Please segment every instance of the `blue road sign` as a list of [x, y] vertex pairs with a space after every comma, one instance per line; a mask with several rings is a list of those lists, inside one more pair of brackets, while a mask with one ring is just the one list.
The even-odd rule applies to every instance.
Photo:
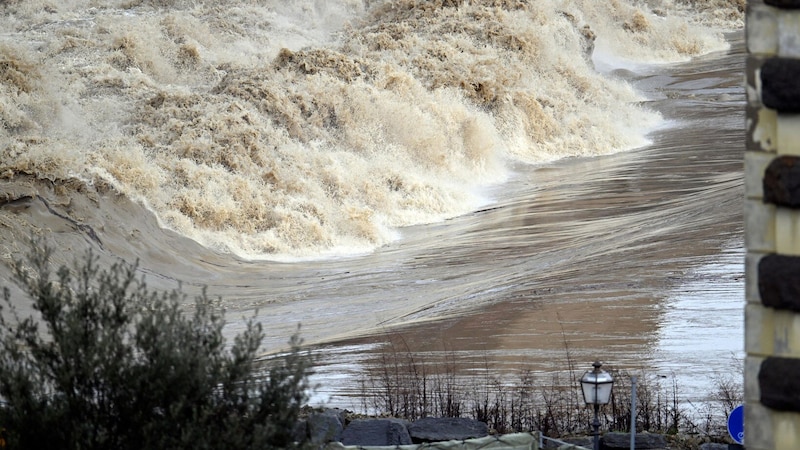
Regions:
[[727, 426], [729, 434], [734, 441], [739, 444], [743, 444], [744, 440], [744, 405], [739, 405], [729, 415]]

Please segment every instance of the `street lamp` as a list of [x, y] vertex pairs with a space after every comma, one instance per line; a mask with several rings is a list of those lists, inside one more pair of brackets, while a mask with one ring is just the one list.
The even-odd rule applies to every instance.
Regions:
[[609, 403], [614, 380], [612, 376], [599, 368], [603, 365], [596, 360], [593, 364], [594, 370], [585, 372], [580, 381], [585, 403], [594, 406], [594, 419], [592, 424], [594, 440], [594, 450], [599, 450], [599, 428], [600, 424], [598, 416], [600, 406]]

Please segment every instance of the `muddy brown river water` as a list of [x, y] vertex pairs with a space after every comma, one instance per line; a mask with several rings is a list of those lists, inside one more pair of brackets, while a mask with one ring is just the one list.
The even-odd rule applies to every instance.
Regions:
[[[669, 126], [652, 134], [653, 145], [613, 156], [567, 160], [545, 167], [519, 169], [514, 180], [493, 192], [497, 202], [481, 211], [440, 224], [405, 230], [401, 241], [359, 261], [358, 266], [370, 266], [373, 276], [352, 269], [350, 279], [371, 278], [376, 303], [384, 305], [339, 316], [335, 326], [344, 328], [377, 315], [376, 328], [363, 338], [320, 347], [319, 400], [345, 407], [357, 407], [358, 374], [377, 364], [387, 341], [403, 342], [402, 348], [435, 360], [455, 360], [464, 366], [511, 374], [525, 368], [541, 374], [565, 371], [570, 362], [583, 371], [595, 358], [615, 367], [675, 381], [685, 399], [702, 400], [711, 393], [714, 378], [738, 371], [743, 352], [743, 285], [742, 166], [743, 106], [741, 41], [737, 41], [732, 50], [666, 69], [651, 67], [624, 73], [651, 98], [648, 104], [668, 118]], [[393, 303], [422, 297], [432, 300], [417, 308], [393, 308]]]
[[[204, 289], [223, 300], [231, 338], [252, 316], [266, 325], [265, 354], [280, 352], [296, 328], [318, 357], [316, 401], [349, 408], [358, 407], [359, 376], [375, 366], [387, 341], [400, 339], [410, 352], [511, 378], [522, 368], [546, 376], [564, 371], [571, 364], [581, 371], [597, 358], [612, 366], [676, 380], [687, 399], [705, 399], [715, 376], [737, 368], [743, 345], [743, 161], [744, 111], [742, 31], [729, 35], [732, 49], [669, 65], [618, 64], [597, 57], [596, 68], [619, 80], [600, 77], [584, 59], [589, 41], [582, 20], [590, 22], [608, 48], [645, 62], [649, 47], [632, 42], [618, 14], [649, 16], [653, 60], [672, 60], [678, 46], [702, 53], [726, 44], [708, 26], [680, 21], [697, 15], [678, 4], [673, 22], [657, 11], [624, 2], [607, 11], [591, 2], [532, 2], [529, 9], [507, 11], [468, 1], [458, 9], [418, 9], [415, 2], [240, 2], [222, 13], [212, 4], [181, 4], [171, 9], [119, 5], [93, 9], [78, 1], [47, 9], [23, 2], [0, 31], [18, 83], [0, 93], [10, 109], [0, 136], [0, 286], [10, 285], [20, 314], [30, 313], [30, 304], [11, 285], [7, 263], [22, 254], [30, 234], [42, 235], [56, 248], [55, 263], [67, 263], [90, 247], [103, 263], [137, 260], [150, 288], [170, 289], [180, 285], [190, 297]], [[416, 25], [402, 52], [386, 37], [400, 19]], [[657, 121], [653, 110], [666, 120], [648, 136], [650, 145], [614, 154], [641, 141], [641, 128]], [[508, 39], [481, 32], [489, 19]], [[637, 97], [623, 79], [646, 98], [639, 109], [630, 105]], [[409, 64], [408, 52], [418, 52], [419, 63]], [[363, 25], [343, 27], [350, 20], [364, 20]], [[669, 35], [676, 29], [691, 30], [684, 36]], [[442, 29], [453, 33], [445, 43]]]

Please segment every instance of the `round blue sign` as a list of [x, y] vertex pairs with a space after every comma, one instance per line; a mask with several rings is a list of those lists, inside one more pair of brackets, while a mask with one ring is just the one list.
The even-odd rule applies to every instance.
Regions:
[[729, 415], [727, 426], [729, 434], [734, 441], [739, 444], [743, 444], [744, 440], [744, 405], [739, 405]]

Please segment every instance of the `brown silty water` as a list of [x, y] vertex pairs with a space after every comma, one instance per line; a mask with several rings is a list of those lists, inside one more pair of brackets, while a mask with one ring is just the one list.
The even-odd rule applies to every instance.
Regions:
[[[359, 406], [358, 394], [364, 390], [358, 373], [381, 365], [386, 352], [397, 352], [401, 360], [407, 352], [442, 368], [455, 364], [463, 374], [477, 369], [506, 375], [512, 383], [526, 369], [546, 378], [572, 368], [587, 369], [596, 358], [613, 367], [677, 383], [681, 397], [698, 403], [713, 395], [715, 380], [740, 371], [743, 348], [744, 283], [742, 221], [743, 51], [740, 36], [734, 36], [733, 50], [667, 69], [654, 67], [629, 77], [654, 100], [647, 102], [672, 122], [668, 128], [653, 133], [653, 144], [624, 154], [566, 161], [545, 167], [520, 171], [513, 183], [515, 190], [493, 207], [442, 225], [417, 228], [405, 235], [404, 244], [420, 239], [450, 244], [403, 261], [401, 271], [413, 273], [433, 266], [463, 273], [448, 289], [452, 296], [401, 317], [387, 318], [386, 324], [406, 322], [363, 339], [346, 340], [319, 350], [331, 367], [319, 370], [323, 385], [319, 397], [350, 408]], [[449, 312], [464, 297], [492, 298], [473, 310]], [[391, 257], [393, 249], [379, 251]]]

